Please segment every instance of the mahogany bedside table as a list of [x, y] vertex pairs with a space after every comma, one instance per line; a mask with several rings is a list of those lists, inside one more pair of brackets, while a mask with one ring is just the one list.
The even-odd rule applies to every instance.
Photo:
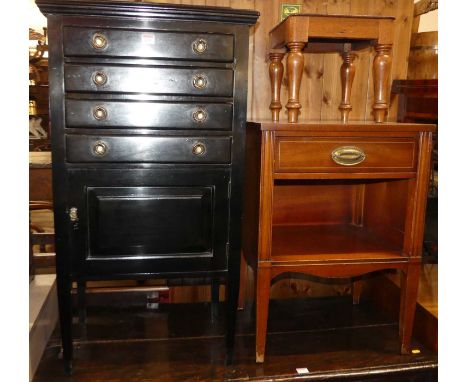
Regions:
[[322, 277], [346, 278], [384, 269], [399, 269], [402, 273], [400, 315], [399, 327], [402, 353], [409, 353], [416, 302], [421, 259], [421, 252], [432, 140], [433, 125], [365, 122], [343, 124], [339, 122], [281, 123], [264, 121], [247, 123], [246, 164], [250, 174], [245, 180], [243, 252], [248, 264], [254, 268], [256, 278], [256, 362], [264, 362], [270, 284], [275, 277], [283, 273], [304, 273]]
[[374, 92], [374, 118], [376, 122], [384, 122], [388, 109], [389, 82], [391, 69], [391, 53], [394, 35], [393, 17], [383, 16], [358, 16], [336, 15], [306, 14], [297, 14], [288, 17], [269, 32], [269, 40], [270, 75], [272, 94], [270, 108], [272, 112], [272, 119], [278, 122], [281, 109], [280, 90], [284, 69], [281, 61], [287, 51], [288, 91], [289, 98], [286, 107], [288, 111], [288, 122], [297, 122], [301, 104], [299, 98], [299, 93], [304, 65], [303, 52], [312, 53], [340, 52], [343, 59], [343, 64], [340, 71], [342, 86], [342, 101], [339, 107], [343, 122], [347, 122], [352, 108], [350, 97], [352, 85], [355, 73], [354, 60], [356, 56], [354, 51], [371, 46], [375, 47], [376, 54], [373, 64]]

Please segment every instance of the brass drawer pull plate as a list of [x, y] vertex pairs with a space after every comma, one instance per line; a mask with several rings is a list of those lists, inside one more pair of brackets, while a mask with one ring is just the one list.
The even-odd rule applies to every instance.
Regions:
[[192, 153], [195, 155], [199, 156], [203, 155], [206, 151], [206, 146], [202, 143], [196, 143], [192, 148]]
[[354, 146], [344, 146], [337, 148], [332, 151], [331, 156], [334, 162], [340, 165], [347, 166], [353, 166], [358, 164], [364, 161], [366, 157], [365, 153], [359, 148]]
[[106, 48], [108, 44], [107, 39], [103, 34], [99, 33], [95, 33], [92, 38], [92, 45], [94, 49], [98, 49], [99, 50], [104, 49]]
[[202, 54], [206, 51], [207, 47], [207, 43], [206, 40], [202, 39], [196, 39], [192, 44], [192, 50], [197, 54]]
[[93, 149], [93, 154], [96, 156], [103, 156], [107, 153], [108, 149], [108, 147], [106, 143], [102, 141], [98, 141], [94, 144]]

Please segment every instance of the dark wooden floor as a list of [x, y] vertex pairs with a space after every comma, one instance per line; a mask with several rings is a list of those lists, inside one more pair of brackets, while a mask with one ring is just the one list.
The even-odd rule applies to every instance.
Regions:
[[[347, 381], [437, 381], [437, 356], [415, 342], [414, 347], [420, 349], [420, 354], [403, 356], [398, 354], [398, 328], [396, 322], [364, 303], [354, 308], [348, 295], [343, 297], [287, 300], [272, 300], [265, 362], [262, 366], [255, 363], [254, 317], [249, 306], [239, 316], [234, 365], [225, 366], [225, 356], [223, 331], [224, 321], [223, 308], [215, 321], [211, 321], [210, 304], [164, 304], [157, 310], [150, 310], [143, 307], [93, 307], [89, 308], [86, 330], [75, 324], [76, 345], [75, 350], [74, 374], [71, 378], [64, 375], [59, 352], [60, 348], [58, 329], [52, 336], [36, 373], [34, 382], [51, 381], [230, 381], [314, 381], [318, 380]], [[308, 368], [309, 374], [298, 374], [295, 368]]]

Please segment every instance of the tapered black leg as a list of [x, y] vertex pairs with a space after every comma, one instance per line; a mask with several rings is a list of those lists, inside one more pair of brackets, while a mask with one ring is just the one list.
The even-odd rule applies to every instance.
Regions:
[[78, 303], [79, 319], [79, 323], [83, 326], [86, 322], [87, 313], [86, 308], [86, 281], [84, 280], [78, 280], [77, 283], [77, 297]]
[[234, 354], [235, 334], [237, 313], [237, 309], [239, 293], [240, 269], [240, 250], [238, 251], [231, 251], [229, 261], [229, 270], [227, 287], [226, 310], [226, 322], [227, 326], [226, 335], [226, 360], [227, 364], [232, 364]]
[[211, 319], [213, 323], [216, 322], [219, 316], [219, 291], [220, 283], [218, 278], [214, 276], [211, 280]]
[[71, 280], [69, 276], [60, 272], [57, 272], [57, 284], [58, 298], [60, 326], [61, 335], [62, 339], [63, 359], [65, 372], [70, 376], [72, 373], [73, 346], [72, 337], [72, 312], [71, 289]]

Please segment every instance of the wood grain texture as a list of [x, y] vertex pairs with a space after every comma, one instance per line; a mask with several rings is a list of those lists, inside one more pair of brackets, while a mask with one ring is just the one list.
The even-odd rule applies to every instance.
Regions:
[[[342, 60], [339, 53], [328, 53], [324, 55], [324, 69], [322, 95], [321, 116], [320, 120], [340, 120], [340, 113], [339, 106], [341, 102], [341, 84], [340, 69], [342, 64]], [[339, 0], [335, 1], [328, 1], [326, 13], [329, 14], [336, 14], [349, 15], [351, 8], [351, 0]], [[355, 86], [359, 86], [361, 85], [356, 83]]]
[[[88, 329], [86, 338], [75, 337], [77, 349], [77, 361], [73, 378], [65, 377], [61, 370], [56, 343], [59, 339], [58, 330], [53, 333], [33, 380], [35, 382], [68, 382], [72, 381], [89, 382], [119, 381], [146, 382], [152, 381], [177, 382], [211, 382], [215, 381], [238, 382], [296, 381], [385, 382], [424, 382], [437, 380], [437, 355], [416, 342], [421, 353], [417, 355], [405, 356], [397, 354], [398, 344], [398, 332], [395, 318], [381, 314], [379, 310], [363, 301], [359, 307], [353, 306], [349, 297], [340, 297], [320, 299], [302, 299], [287, 301], [270, 301], [270, 309], [267, 356], [263, 365], [255, 364], [254, 327], [251, 304], [246, 305], [245, 311], [239, 313], [238, 340], [236, 344], [235, 363], [226, 367], [222, 334], [223, 314], [217, 322], [210, 323], [210, 307], [206, 304], [161, 304], [158, 310], [146, 309], [145, 300], [130, 307], [123, 302], [125, 294], [117, 294], [115, 307], [91, 307], [88, 311]], [[309, 368], [309, 373], [305, 375], [298, 374], [294, 368], [300, 366]], [[79, 334], [79, 323], [74, 325]], [[387, 280], [390, 286], [397, 287]], [[190, 325], [186, 324], [190, 316]]]

